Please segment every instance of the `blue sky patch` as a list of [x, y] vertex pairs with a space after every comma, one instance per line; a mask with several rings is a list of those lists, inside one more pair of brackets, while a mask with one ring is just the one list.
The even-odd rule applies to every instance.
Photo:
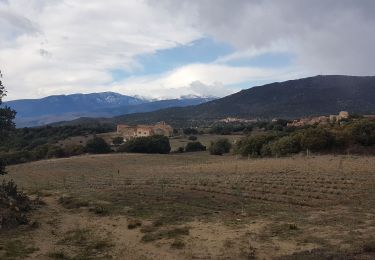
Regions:
[[160, 50], [152, 54], [139, 55], [136, 59], [143, 67], [141, 70], [129, 72], [121, 69], [115, 69], [110, 71], [111, 74], [114, 81], [118, 81], [129, 76], [138, 76], [152, 74], [158, 74], [166, 72], [182, 66], [194, 63], [209, 63], [214, 61], [218, 58], [234, 52], [234, 48], [228, 44], [216, 41], [210, 38], [204, 38], [194, 41], [187, 45], [180, 45], [176, 47], [168, 49]]
[[294, 55], [290, 53], [267, 53], [259, 55], [249, 58], [250, 57], [241, 58], [226, 62], [225, 64], [229, 65], [230, 66], [245, 67], [249, 67], [274, 68], [284, 67], [287, 65], [291, 65], [293, 61], [294, 57]]

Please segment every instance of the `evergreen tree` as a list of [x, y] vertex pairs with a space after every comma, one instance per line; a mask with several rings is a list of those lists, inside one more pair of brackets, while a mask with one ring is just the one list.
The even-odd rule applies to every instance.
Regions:
[[[2, 75], [0, 70], [0, 144], [4, 141], [6, 137], [9, 133], [11, 131], [15, 128], [15, 125], [13, 121], [15, 117], [16, 113], [16, 112], [8, 107], [1, 107], [2, 103], [2, 99], [5, 95], [6, 97], [6, 92], [5, 88], [2, 83]], [[6, 174], [5, 167], [5, 162], [0, 156], [0, 175]]]

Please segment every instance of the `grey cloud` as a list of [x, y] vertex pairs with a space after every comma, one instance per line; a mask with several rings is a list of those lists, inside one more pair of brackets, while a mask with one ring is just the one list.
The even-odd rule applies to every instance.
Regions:
[[374, 74], [375, 60], [375, 53], [372, 48], [375, 44], [375, 1], [369, 0], [360, 1], [352, 0], [286, 0], [282, 1], [260, 0], [235, 0], [231, 1], [221, 0], [187, 0], [183, 1], [163, 0], [163, 7], [171, 11], [174, 15], [183, 16], [194, 27], [213, 37], [230, 43], [240, 50], [245, 50], [251, 48], [265, 48], [281, 43], [289, 45], [289, 51], [296, 54], [296, 63], [313, 73]]
[[9, 11], [1, 10], [0, 8], [0, 35], [3, 40], [8, 41], [12, 40], [17, 37], [24, 34], [34, 34], [39, 32], [39, 30], [36, 25], [33, 24], [32, 21], [27, 18], [15, 13]]

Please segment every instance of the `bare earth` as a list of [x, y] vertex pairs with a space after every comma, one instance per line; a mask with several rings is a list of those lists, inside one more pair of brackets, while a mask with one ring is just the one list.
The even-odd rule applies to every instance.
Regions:
[[30, 225], [0, 234], [0, 259], [270, 259], [279, 258], [304, 259], [309, 252], [332, 252], [343, 255], [358, 252], [357, 259], [373, 259], [373, 252], [362, 253], [364, 242], [374, 241], [375, 227], [375, 157], [337, 156], [323, 156], [264, 159], [245, 159], [234, 156], [211, 156], [203, 152], [171, 155], [151, 155], [119, 154], [87, 156], [42, 161], [9, 167], [9, 173], [5, 179], [13, 179], [29, 194], [40, 197], [47, 204], [32, 212]]

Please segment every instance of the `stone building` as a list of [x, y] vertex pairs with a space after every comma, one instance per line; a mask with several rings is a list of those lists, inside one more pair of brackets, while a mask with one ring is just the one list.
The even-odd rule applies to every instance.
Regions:
[[155, 135], [161, 135], [169, 137], [173, 135], [173, 128], [169, 125], [164, 122], [161, 122], [154, 125], [140, 125], [132, 126], [121, 124], [122, 125], [117, 125], [117, 134], [122, 137], [126, 140], [133, 138], [141, 137], [145, 137]]
[[337, 119], [339, 121], [345, 119], [349, 119], [349, 113], [346, 111], [341, 111], [338, 116]]
[[287, 124], [287, 126], [292, 127], [301, 127], [309, 125], [325, 125], [331, 123], [338, 123], [342, 120], [345, 119], [349, 119], [350, 115], [347, 111], [341, 111], [338, 115], [322, 116], [314, 117], [310, 117], [294, 120], [290, 123]]

